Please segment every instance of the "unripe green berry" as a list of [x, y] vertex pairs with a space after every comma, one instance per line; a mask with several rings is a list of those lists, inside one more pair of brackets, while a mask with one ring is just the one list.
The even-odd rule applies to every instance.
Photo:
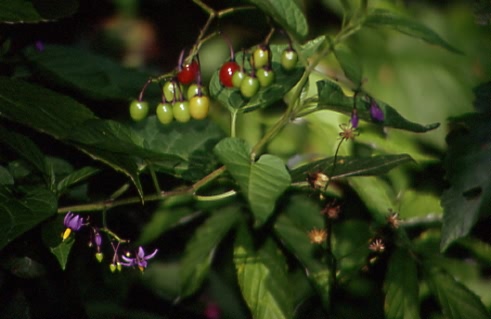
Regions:
[[156, 110], [156, 114], [159, 121], [163, 124], [168, 124], [172, 122], [174, 118], [172, 107], [172, 105], [168, 103], [159, 103], [157, 106]]
[[140, 121], [146, 118], [149, 109], [148, 102], [143, 101], [133, 100], [130, 104], [130, 110], [129, 108], [131, 118], [135, 121]]
[[99, 252], [98, 251], [95, 255], [96, 258], [98, 262], [102, 262], [103, 258], [103, 253]]
[[237, 70], [239, 71], [234, 72], [233, 76], [232, 77], [232, 83], [235, 88], [240, 88], [241, 84], [244, 79], [246, 75], [243, 71]]
[[260, 86], [259, 80], [255, 77], [250, 76], [246, 76], [244, 80], [242, 82], [240, 88], [241, 94], [246, 98], [250, 98], [254, 96], [259, 90]]

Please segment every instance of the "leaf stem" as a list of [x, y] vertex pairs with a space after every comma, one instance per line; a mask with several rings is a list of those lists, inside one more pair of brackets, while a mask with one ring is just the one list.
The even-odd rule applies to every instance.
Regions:
[[230, 136], [232, 137], [236, 137], [236, 123], [238, 112], [237, 110], [233, 110], [235, 111], [231, 112], [231, 131]]

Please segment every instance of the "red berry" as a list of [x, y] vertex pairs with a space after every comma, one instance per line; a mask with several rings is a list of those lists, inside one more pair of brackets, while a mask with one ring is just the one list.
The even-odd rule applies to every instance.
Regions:
[[196, 80], [197, 75], [199, 71], [199, 66], [197, 61], [193, 61], [191, 64], [187, 64], [182, 66], [182, 68], [177, 75], [178, 80], [181, 84], [186, 85], [190, 84]]
[[234, 73], [238, 70], [240, 70], [240, 66], [234, 61], [230, 61], [223, 64], [219, 72], [219, 77], [220, 81], [225, 87], [229, 87], [229, 88], [233, 87], [232, 77]]

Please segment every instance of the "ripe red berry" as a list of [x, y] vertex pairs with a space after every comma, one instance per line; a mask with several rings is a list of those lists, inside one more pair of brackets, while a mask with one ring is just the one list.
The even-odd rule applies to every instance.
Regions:
[[219, 77], [220, 81], [225, 87], [229, 87], [229, 88], [233, 87], [232, 77], [235, 72], [239, 70], [240, 70], [240, 66], [234, 61], [229, 61], [225, 63], [224, 63], [220, 69], [219, 73]]
[[191, 64], [187, 64], [182, 66], [182, 69], [178, 72], [177, 77], [180, 83], [184, 85], [186, 85], [190, 84], [196, 80], [198, 72], [199, 72], [199, 65], [197, 61], [193, 61]]

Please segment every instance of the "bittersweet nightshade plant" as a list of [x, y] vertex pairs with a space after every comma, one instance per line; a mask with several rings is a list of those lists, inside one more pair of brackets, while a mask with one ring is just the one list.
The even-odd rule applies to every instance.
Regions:
[[64, 225], [66, 228], [62, 236], [62, 239], [65, 240], [69, 237], [72, 231], [76, 232], [79, 231], [84, 224], [84, 218], [78, 215], [69, 212], [65, 215], [64, 220]]
[[147, 255], [146, 256], [144, 250], [140, 245], [139, 247], [135, 257], [132, 258], [125, 255], [120, 256], [124, 261], [119, 263], [122, 265], [128, 267], [134, 267], [136, 266], [143, 272], [146, 267], [147, 267], [148, 263], [147, 261], [152, 258], [157, 254], [158, 250], [159, 249], [155, 249], [151, 254]]

